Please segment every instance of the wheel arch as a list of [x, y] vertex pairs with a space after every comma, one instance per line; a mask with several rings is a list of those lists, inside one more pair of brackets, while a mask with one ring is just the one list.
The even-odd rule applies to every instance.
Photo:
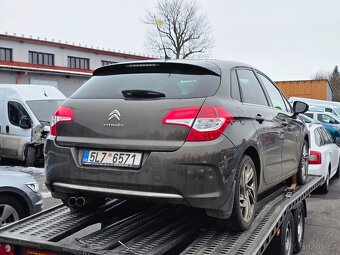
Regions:
[[253, 161], [255, 165], [257, 177], [257, 187], [259, 187], [261, 177], [261, 162], [259, 154], [257, 150], [254, 146], [249, 146], [244, 150], [243, 155], [247, 155], [252, 158]]
[[19, 192], [16, 190], [12, 188], [13, 189], [3, 190], [0, 189], [0, 197], [3, 196], [7, 196], [12, 197], [18, 201], [22, 206], [23, 204], [24, 212], [25, 210], [25, 215], [26, 217], [30, 215], [31, 214], [33, 209], [30, 205], [30, 204], [27, 199], [29, 199], [30, 198], [26, 198], [26, 195], [21, 193], [19, 190]]
[[310, 139], [308, 134], [305, 134], [304, 139], [307, 143], [309, 148], [310, 148]]

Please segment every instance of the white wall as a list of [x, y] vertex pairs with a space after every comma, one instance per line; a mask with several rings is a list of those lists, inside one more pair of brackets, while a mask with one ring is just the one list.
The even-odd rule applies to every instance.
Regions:
[[330, 86], [329, 82], [327, 82], [327, 99], [328, 101], [332, 101], [333, 94], [331, 89]]
[[45, 45], [41, 45], [30, 43], [24, 42], [12, 41], [0, 39], [0, 47], [11, 48], [13, 53], [13, 61], [24, 62], [29, 62], [29, 51], [43, 52], [44, 53], [54, 54], [55, 66], [61, 66], [68, 67], [68, 56], [71, 56], [85, 58], [90, 58], [90, 69], [95, 69], [101, 66], [101, 60], [116, 62], [130, 61], [134, 61], [135, 59], [119, 57], [101, 54], [99, 54], [75, 50], [59, 47]]
[[[28, 73], [27, 75], [22, 77], [20, 81], [21, 84], [41, 84], [52, 85], [56, 87], [67, 97], [74, 93], [78, 88], [88, 80], [88, 78], [74, 77], [66, 78], [70, 76], [60, 75], [39, 74], [33, 73]], [[4, 71], [0, 70], [0, 84], [11, 84], [16, 85], [16, 81], [17, 73], [15, 72]]]

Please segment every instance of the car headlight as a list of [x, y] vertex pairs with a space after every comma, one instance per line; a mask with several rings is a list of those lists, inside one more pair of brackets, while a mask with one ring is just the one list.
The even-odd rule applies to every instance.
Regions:
[[39, 184], [35, 182], [33, 183], [27, 183], [26, 186], [32, 190], [34, 192], [38, 193], [39, 191]]

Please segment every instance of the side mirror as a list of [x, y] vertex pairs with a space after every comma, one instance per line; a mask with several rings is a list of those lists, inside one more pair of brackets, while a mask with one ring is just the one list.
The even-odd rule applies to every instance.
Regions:
[[335, 139], [335, 143], [339, 146], [340, 146], [340, 137], [336, 137]]
[[293, 104], [293, 106], [294, 116], [299, 115], [297, 114], [303, 113], [307, 111], [308, 111], [309, 107], [308, 104], [305, 103], [300, 101], [295, 101]]
[[21, 116], [19, 123], [20, 128], [24, 129], [28, 129], [31, 128], [32, 124], [31, 126], [31, 119], [27, 116]]

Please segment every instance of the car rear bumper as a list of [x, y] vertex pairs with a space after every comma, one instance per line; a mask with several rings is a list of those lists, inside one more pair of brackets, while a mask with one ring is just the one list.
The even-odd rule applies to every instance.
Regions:
[[118, 168], [85, 166], [81, 164], [82, 149], [72, 147], [65, 147], [57, 145], [52, 137], [48, 138], [45, 147], [46, 173], [46, 185], [54, 197], [65, 198], [72, 194], [95, 196], [122, 197], [123, 198], [152, 201], [161, 201], [186, 204], [195, 207], [217, 210], [224, 208], [231, 214], [234, 189], [234, 178], [236, 166], [239, 159], [239, 154], [232, 143], [225, 136], [221, 137], [213, 141], [196, 143], [186, 143], [178, 150], [171, 152], [143, 152], [144, 156], [141, 168], [136, 170]]

